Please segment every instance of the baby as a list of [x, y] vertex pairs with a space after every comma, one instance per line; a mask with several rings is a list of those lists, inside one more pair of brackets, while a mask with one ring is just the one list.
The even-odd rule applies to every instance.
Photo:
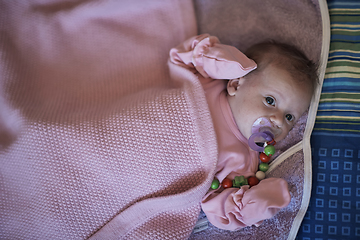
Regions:
[[235, 230], [248, 226], [261, 224], [264, 219], [270, 218], [289, 204], [291, 198], [286, 181], [279, 178], [268, 178], [256, 180], [256, 185], [245, 182], [242, 186], [234, 187], [226, 187], [225, 180], [232, 182], [237, 177], [253, 179], [259, 168], [259, 151], [254, 147], [253, 137], [266, 128], [267, 135], [276, 141], [283, 140], [296, 122], [308, 108], [316, 85], [317, 75], [315, 64], [308, 60], [305, 55], [294, 47], [283, 44], [269, 42], [255, 45], [247, 50], [245, 55], [235, 48], [231, 46], [220, 44], [219, 40], [215, 37], [204, 34], [190, 39], [170, 51], [170, 61], [187, 68], [197, 75], [204, 89], [210, 112], [212, 117], [218, 145], [218, 163], [216, 169], [215, 178], [222, 184], [214, 187], [204, 197], [201, 203], [203, 210], [212, 224], [222, 229]]

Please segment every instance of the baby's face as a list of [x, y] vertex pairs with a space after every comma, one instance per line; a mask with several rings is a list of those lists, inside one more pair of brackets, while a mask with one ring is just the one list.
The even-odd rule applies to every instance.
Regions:
[[252, 127], [257, 119], [262, 118], [269, 120], [271, 127], [274, 131], [276, 141], [284, 139], [295, 123], [307, 109], [310, 103], [312, 95], [312, 90], [310, 85], [304, 83], [300, 84], [294, 81], [289, 73], [272, 65], [270, 65], [260, 72], [251, 74], [239, 79], [230, 80], [227, 89], [229, 93], [227, 97], [236, 123], [241, 133], [248, 139], [252, 134]]

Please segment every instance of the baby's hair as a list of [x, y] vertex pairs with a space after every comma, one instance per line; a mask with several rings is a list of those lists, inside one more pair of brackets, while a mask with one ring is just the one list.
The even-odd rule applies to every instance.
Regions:
[[248, 49], [246, 50], [245, 55], [256, 62], [258, 66], [253, 72], [254, 73], [262, 71], [264, 68], [270, 64], [279, 68], [285, 70], [290, 73], [293, 78], [298, 80], [301, 82], [306, 82], [311, 86], [313, 91], [314, 91], [318, 82], [318, 66], [312, 61], [308, 59], [304, 53], [294, 46], [288, 44], [276, 42], [272, 40], [253, 45]]

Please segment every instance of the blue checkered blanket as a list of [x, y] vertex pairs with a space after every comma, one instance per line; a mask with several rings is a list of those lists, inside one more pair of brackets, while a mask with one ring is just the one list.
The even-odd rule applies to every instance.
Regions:
[[360, 0], [328, 0], [331, 28], [331, 41], [327, 69], [323, 85], [315, 126], [311, 138], [313, 161], [313, 180], [310, 204], [297, 236], [298, 240], [343, 239], [360, 239]]

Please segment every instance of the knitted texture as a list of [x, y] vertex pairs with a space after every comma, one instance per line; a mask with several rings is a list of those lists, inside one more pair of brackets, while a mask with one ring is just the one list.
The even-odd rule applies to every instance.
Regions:
[[[19, 237], [63, 239], [82, 238], [88, 237], [114, 217], [134, 204], [145, 199], [178, 194], [200, 185], [205, 181], [210, 168], [205, 169], [207, 157], [202, 151], [204, 142], [199, 142], [196, 136], [198, 127], [189, 113], [189, 106], [184, 95], [179, 90], [145, 91], [144, 96], [156, 96], [152, 101], [146, 98], [138, 103], [131, 102], [133, 106], [116, 109], [125, 114], [115, 114], [102, 120], [70, 124], [62, 123], [32, 122], [25, 126], [19, 138], [2, 156], [2, 174], [4, 181], [1, 187], [1, 208], [2, 214], [1, 221], [3, 238]], [[199, 189], [198, 200], [194, 199], [191, 210], [184, 213], [173, 221], [166, 221], [167, 214], [163, 213], [163, 219], [155, 219], [150, 227], [154, 227], [153, 231], [158, 231], [157, 227], [161, 225], [174, 229], [180, 224], [181, 228], [185, 228], [181, 234], [185, 237], [191, 230], [200, 210], [201, 191], [205, 195], [208, 185], [203, 190]], [[41, 222], [42, 228], [38, 229], [31, 226], [37, 221]], [[13, 224], [20, 220], [22, 224]], [[173, 237], [180, 233], [175, 231]], [[145, 218], [146, 214], [138, 213]]]
[[192, 1], [54, 1], [1, 2], [0, 24], [1, 28], [0, 46], [1, 56], [0, 107], [0, 144], [0, 239], [83, 239], [91, 237], [103, 239], [183, 239], [189, 236], [200, 211], [200, 200], [209, 188], [217, 160], [215, 135], [203, 91], [196, 78], [187, 69], [173, 68], [171, 81], [167, 62], [169, 49], [197, 32]]

